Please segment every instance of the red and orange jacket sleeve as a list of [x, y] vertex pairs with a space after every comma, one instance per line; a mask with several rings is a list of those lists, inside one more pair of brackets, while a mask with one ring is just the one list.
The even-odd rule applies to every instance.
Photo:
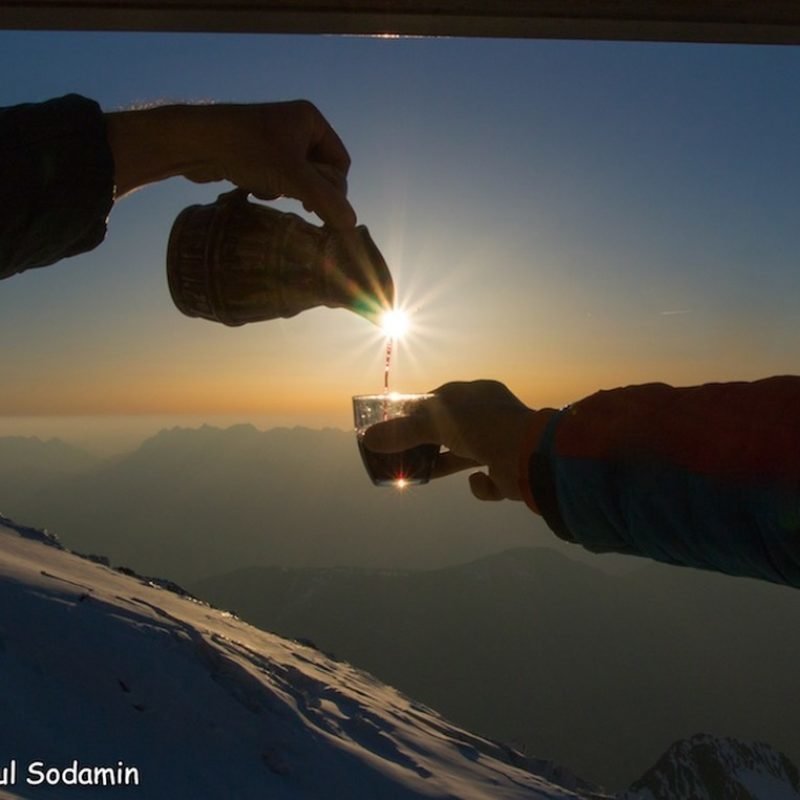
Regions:
[[539, 510], [556, 534], [596, 552], [618, 552], [645, 556], [659, 561], [754, 577], [800, 587], [800, 376], [780, 376], [749, 383], [725, 383], [683, 388], [652, 384], [599, 392], [553, 415], [528, 458], [529, 502]]

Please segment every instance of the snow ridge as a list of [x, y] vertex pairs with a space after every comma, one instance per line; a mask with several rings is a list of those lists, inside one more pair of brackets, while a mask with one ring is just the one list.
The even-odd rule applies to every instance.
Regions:
[[52, 534], [45, 529], [41, 529], [23, 525], [17, 523], [0, 513], [0, 526], [14, 531], [21, 537], [63, 550], [64, 548], [56, 535]]

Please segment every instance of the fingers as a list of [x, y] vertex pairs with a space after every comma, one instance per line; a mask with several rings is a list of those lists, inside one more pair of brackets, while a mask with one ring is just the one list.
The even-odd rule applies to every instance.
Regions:
[[494, 502], [504, 500], [504, 495], [497, 486], [485, 472], [476, 472], [469, 476], [470, 487], [473, 494], [478, 500]]
[[457, 395], [460, 384], [451, 383], [443, 386], [431, 393], [432, 397], [415, 407], [412, 414], [375, 425], [366, 432], [365, 445], [370, 449], [380, 452], [393, 452], [423, 444], [435, 443], [442, 445], [453, 453], [468, 459], [476, 455], [465, 443], [463, 435], [465, 424], [459, 413], [458, 404], [452, 405], [453, 395]]
[[548, 416], [529, 409], [502, 384], [496, 381], [484, 380], [463, 383], [453, 382], [442, 385], [409, 416], [377, 424], [366, 432], [364, 443], [368, 449], [383, 453], [394, 452], [429, 443], [442, 445], [447, 450], [440, 454], [432, 476], [438, 478], [476, 467], [487, 466], [487, 472], [473, 473], [468, 480], [474, 497], [484, 501], [521, 500], [519, 484], [519, 453], [522, 444], [533, 430], [539, 430]]
[[319, 110], [311, 103], [300, 101], [302, 112], [311, 114], [313, 118], [304, 165], [298, 178], [298, 184], [301, 190], [299, 198], [307, 209], [313, 211], [328, 225], [338, 228], [353, 228], [356, 223], [356, 214], [347, 199], [347, 176], [351, 162], [350, 156], [340, 138]]
[[346, 196], [347, 194], [348, 186], [346, 173], [331, 165], [323, 162], [311, 161], [312, 165], [337, 191]]
[[321, 220], [332, 227], [343, 229], [354, 228], [357, 216], [347, 198], [347, 175], [350, 165], [350, 157], [341, 140], [318, 109], [306, 100], [276, 103], [208, 106], [216, 121], [212, 139], [216, 148], [212, 167], [194, 171], [190, 177], [195, 180], [218, 180], [224, 178], [264, 200], [286, 196], [300, 201], [306, 209], [318, 215]]
[[295, 191], [291, 193], [302, 201], [305, 208], [315, 213], [327, 224], [336, 228], [353, 228], [356, 223], [356, 214], [346, 197], [345, 192], [322, 174], [318, 165], [309, 162], [298, 167], [298, 172]]
[[369, 428], [364, 434], [364, 445], [370, 450], [380, 453], [387, 453], [396, 452], [423, 444], [436, 443], [436, 435], [428, 419], [419, 415], [398, 418], [377, 424]]
[[447, 451], [438, 455], [436, 462], [431, 475], [432, 479], [444, 477], [460, 472], [467, 469], [473, 469], [482, 465], [472, 459], [466, 458]]
[[346, 176], [349, 170], [351, 162], [349, 154], [340, 138], [321, 113], [314, 107], [317, 116], [315, 138], [309, 152], [310, 160], [328, 165], [341, 175]]
[[[364, 436], [364, 445], [370, 450], [381, 453], [397, 452], [424, 444], [436, 443], [438, 438], [431, 415], [420, 415], [398, 418], [377, 424], [368, 429]], [[469, 469], [473, 469], [482, 465], [473, 459], [446, 450], [439, 453], [431, 475], [432, 479], [442, 478]]]
[[[364, 437], [364, 445], [370, 450], [377, 452], [396, 452], [423, 444], [435, 442], [439, 439], [437, 435], [431, 414], [417, 414], [413, 416], [399, 418], [376, 424], [367, 430]], [[483, 465], [476, 460], [448, 451], [439, 454], [431, 475], [432, 479], [442, 478], [469, 469], [473, 469]], [[485, 472], [476, 472], [469, 476], [469, 482], [472, 493], [478, 500], [496, 502], [507, 497], [494, 481]]]

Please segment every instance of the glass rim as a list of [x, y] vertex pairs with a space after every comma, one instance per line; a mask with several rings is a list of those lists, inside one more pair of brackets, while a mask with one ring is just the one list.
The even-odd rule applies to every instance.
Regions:
[[371, 394], [352, 395], [353, 402], [359, 401], [387, 400], [391, 401], [402, 400], [427, 399], [435, 397], [435, 394], [430, 392], [414, 393], [393, 392], [387, 392]]

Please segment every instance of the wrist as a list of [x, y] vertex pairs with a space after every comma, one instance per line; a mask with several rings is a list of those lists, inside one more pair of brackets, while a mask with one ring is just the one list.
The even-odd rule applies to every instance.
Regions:
[[209, 174], [208, 180], [212, 180], [209, 155], [212, 151], [213, 135], [210, 130], [207, 106], [173, 105], [145, 109], [106, 113], [107, 134], [115, 165], [115, 196], [118, 198], [144, 185], [176, 176], [197, 173]]
[[533, 413], [524, 432], [518, 458], [518, 476], [520, 495], [528, 507], [535, 513], [541, 515], [541, 511], [532, 490], [530, 476], [530, 468], [531, 456], [539, 450], [543, 435], [549, 423], [558, 412], [553, 409], [542, 409]]

